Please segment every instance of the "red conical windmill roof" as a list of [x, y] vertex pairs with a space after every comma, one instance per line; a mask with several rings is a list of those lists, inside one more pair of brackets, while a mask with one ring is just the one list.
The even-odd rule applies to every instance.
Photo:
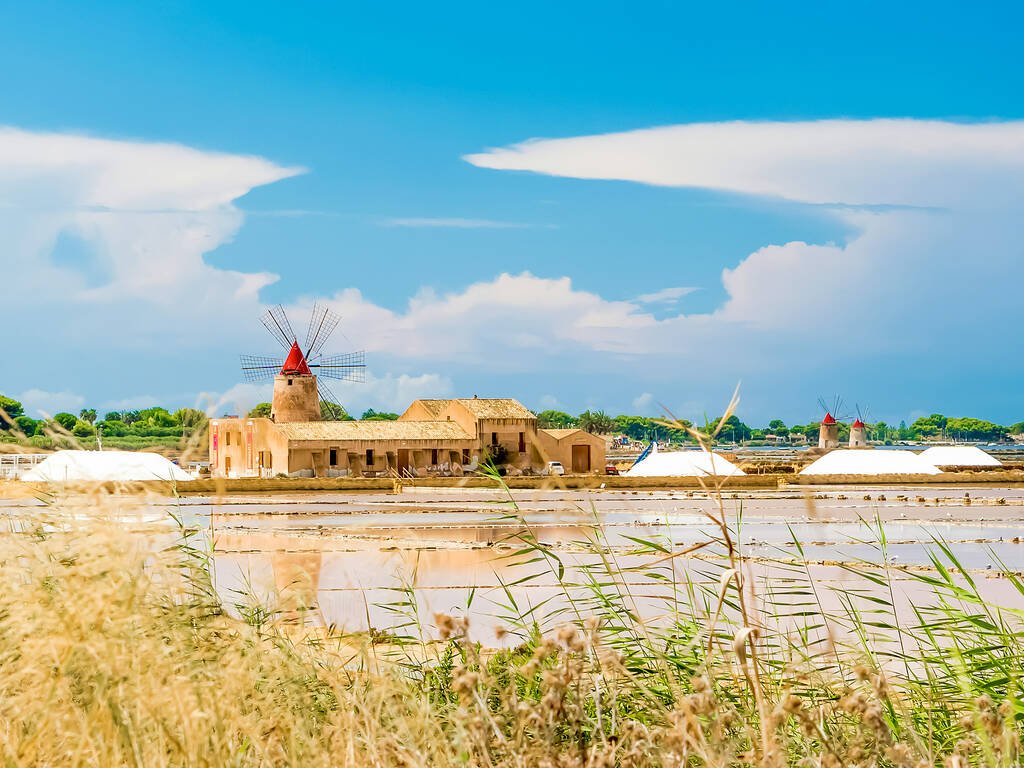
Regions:
[[833, 417], [830, 412], [826, 412], [826, 415], [821, 423], [824, 425], [832, 425], [836, 423], [836, 421]]
[[865, 428], [865, 423], [859, 418], [855, 420], [856, 421], [852, 424], [852, 428]]
[[311, 371], [297, 341], [293, 341], [292, 345], [281, 369], [281, 374], [288, 374], [311, 375]]

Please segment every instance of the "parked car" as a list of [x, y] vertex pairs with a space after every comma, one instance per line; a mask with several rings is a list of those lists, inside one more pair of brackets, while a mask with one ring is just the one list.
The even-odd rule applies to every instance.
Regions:
[[558, 461], [548, 461], [542, 473], [544, 476], [561, 476], [565, 474], [564, 466]]
[[615, 465], [610, 463], [606, 465], [605, 471], [606, 475], [610, 475], [617, 476], [620, 474], [618, 467]]

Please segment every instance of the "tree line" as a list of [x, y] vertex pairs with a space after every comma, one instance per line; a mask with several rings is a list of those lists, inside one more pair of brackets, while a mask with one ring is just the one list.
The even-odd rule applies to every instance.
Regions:
[[[95, 408], [83, 408], [78, 413], [60, 412], [48, 419], [34, 419], [25, 414], [23, 403], [0, 394], [0, 437], [25, 439], [41, 447], [52, 447], [54, 439], [70, 436], [85, 444], [93, 443], [99, 435], [113, 447], [140, 447], [144, 445], [172, 445], [205, 429], [208, 417], [199, 409], [183, 408], [171, 411], [159, 406], [135, 410], [107, 411], [101, 420]], [[695, 424], [684, 419], [672, 424], [672, 420], [633, 415], [610, 415], [601, 410], [587, 410], [575, 416], [556, 409], [537, 411], [538, 426], [542, 428], [578, 428], [594, 434], [622, 436], [635, 441], [694, 442], [689, 430]], [[1002, 426], [982, 419], [932, 414], [893, 426], [881, 421], [867, 425], [868, 438], [881, 442], [917, 441], [938, 439], [964, 441], [1004, 441], [1024, 434], [1024, 421]], [[817, 440], [820, 421], [788, 426], [782, 419], [773, 419], [761, 427], [752, 427], [733, 415], [723, 424], [717, 419], [695, 425], [703, 432], [717, 433], [720, 442], [755, 442], [773, 440], [796, 442]], [[322, 400], [321, 417], [327, 420], [354, 420], [342, 406]], [[367, 409], [360, 416], [360, 420], [397, 420], [397, 413]], [[249, 411], [248, 417], [269, 417], [272, 405], [264, 401]], [[842, 422], [839, 426], [840, 441], [848, 438], [850, 425]]]
[[[322, 420], [341, 421], [350, 421], [355, 420], [342, 405], [324, 400], [320, 402], [321, 410], [321, 416]], [[377, 411], [373, 409], [367, 409], [359, 416], [360, 420], [376, 421], [393, 420], [398, 420], [400, 414], [389, 412]], [[272, 408], [272, 404], [268, 402], [262, 402], [253, 407], [246, 415], [250, 418], [270, 418]]]
[[6, 433], [6, 437], [24, 440], [39, 447], [64, 447], [75, 442], [91, 445], [98, 438], [109, 442], [111, 447], [142, 447], [148, 445], [173, 445], [206, 429], [208, 419], [205, 413], [195, 408], [181, 408], [172, 412], [158, 406], [142, 409], [132, 409], [106, 412], [101, 420], [95, 408], [83, 408], [76, 414], [64, 411], [45, 419], [35, 419], [26, 415], [22, 403], [12, 398], [0, 395], [0, 433]]
[[[1024, 422], [1002, 425], [971, 417], [948, 417], [938, 413], [916, 419], [910, 426], [903, 420], [896, 427], [881, 421], [866, 425], [869, 439], [881, 442], [918, 441], [934, 439], [1001, 442], [1024, 433]], [[679, 420], [682, 429], [668, 425], [673, 420], [629, 415], [610, 416], [603, 411], [588, 410], [576, 416], [557, 410], [542, 410], [537, 413], [539, 428], [578, 428], [596, 434], [622, 435], [636, 441], [694, 442], [694, 438], [687, 429], [694, 426], [689, 420]], [[805, 424], [787, 425], [782, 419], [773, 419], [761, 427], [751, 427], [732, 414], [723, 425], [718, 418], [696, 426], [699, 430], [710, 434], [717, 431], [718, 439], [725, 442], [753, 442], [775, 440], [797, 442], [818, 440], [820, 419]], [[847, 422], [839, 425], [840, 440], [848, 439], [850, 426]]]

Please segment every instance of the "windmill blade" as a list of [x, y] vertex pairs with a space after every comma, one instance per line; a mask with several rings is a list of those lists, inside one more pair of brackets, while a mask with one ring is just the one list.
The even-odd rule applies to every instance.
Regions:
[[329, 414], [331, 418], [326, 418], [323, 420], [334, 421], [343, 420], [339, 417], [347, 412], [333, 392], [322, 380], [318, 380], [317, 384], [319, 397], [321, 402], [321, 409], [322, 415], [324, 410], [322, 403], [327, 403], [329, 407], [328, 410], [333, 410], [334, 414]]
[[340, 315], [332, 311], [322, 304], [316, 302], [312, 312], [305, 342], [307, 359], [314, 358], [319, 355], [324, 345], [339, 323], [341, 319]]
[[284, 309], [282, 305], [279, 304], [267, 310], [261, 317], [260, 321], [271, 334], [285, 349], [289, 349], [297, 338], [293, 331]]
[[320, 377], [346, 381], [361, 382], [365, 381], [365, 352], [361, 351], [350, 353], [321, 357], [314, 363], [310, 363], [310, 368]]
[[241, 367], [245, 381], [253, 383], [260, 382], [272, 379], [280, 372], [281, 360], [266, 356], [240, 355]]

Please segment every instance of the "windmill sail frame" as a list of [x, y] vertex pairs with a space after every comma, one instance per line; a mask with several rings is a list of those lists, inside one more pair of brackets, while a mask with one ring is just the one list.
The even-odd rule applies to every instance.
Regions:
[[[322, 350], [327, 341], [340, 323], [342, 317], [320, 302], [315, 302], [307, 326], [305, 341], [305, 351], [300, 347], [284, 307], [278, 304], [266, 310], [260, 318], [261, 323], [278, 343], [286, 350], [292, 351], [293, 346], [299, 348], [293, 352], [300, 356], [310, 372], [317, 376], [318, 391], [323, 393], [320, 399], [347, 413], [324, 380], [329, 379], [340, 381], [365, 382], [365, 351], [360, 351], [323, 356]], [[284, 371], [285, 359], [270, 356], [242, 354], [240, 360], [244, 379], [250, 383], [259, 383], [271, 380]]]

